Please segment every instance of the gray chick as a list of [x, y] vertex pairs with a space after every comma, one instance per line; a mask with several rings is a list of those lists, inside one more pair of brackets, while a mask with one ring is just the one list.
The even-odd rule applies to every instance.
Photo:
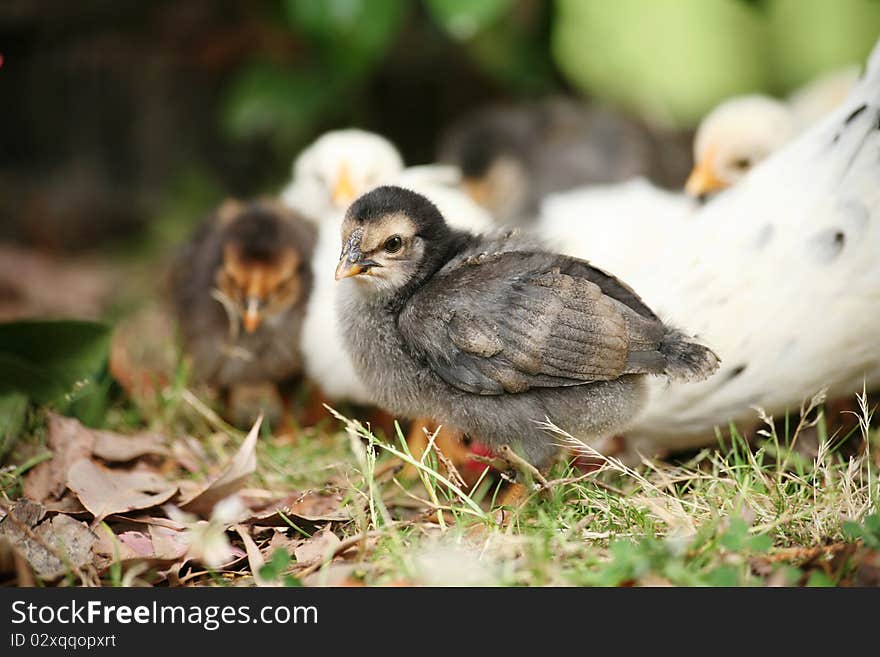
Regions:
[[187, 353], [191, 357], [195, 376], [199, 379], [224, 389], [239, 385], [274, 384], [298, 375], [302, 367], [302, 358], [298, 348], [305, 307], [312, 284], [310, 261], [316, 238], [314, 227], [289, 209], [270, 201], [241, 202], [229, 200], [204, 222], [178, 254], [171, 273], [172, 299]]
[[464, 187], [475, 200], [486, 208], [501, 222], [513, 225], [524, 224], [536, 217], [541, 199], [546, 195], [588, 185], [617, 183], [642, 175], [662, 186], [681, 187], [692, 165], [690, 135], [654, 130], [609, 109], [563, 96], [512, 105], [495, 105], [482, 108], [458, 121], [442, 138], [438, 151], [439, 161], [456, 165], [462, 170]]
[[639, 410], [645, 398], [644, 375], [655, 374], [677, 379], [703, 379], [716, 370], [719, 361], [712, 351], [662, 323], [629, 286], [583, 261], [549, 252], [515, 231], [485, 237], [452, 230], [431, 201], [409, 190], [385, 186], [363, 195], [349, 209], [342, 227], [342, 255], [335, 275], [341, 286], [338, 310], [347, 348], [364, 383], [384, 408], [402, 417], [428, 416], [498, 448], [508, 444], [539, 469], [550, 465], [559, 447], [540, 425], [546, 418], [578, 438], [588, 440], [620, 430]]

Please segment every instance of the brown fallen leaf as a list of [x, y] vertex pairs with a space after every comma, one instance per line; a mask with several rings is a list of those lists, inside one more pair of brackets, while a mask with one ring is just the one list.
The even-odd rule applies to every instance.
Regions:
[[0, 536], [6, 539], [20, 555], [24, 557], [37, 574], [43, 579], [54, 580], [89, 563], [92, 557], [92, 551], [97, 539], [85, 522], [76, 521], [68, 516], [59, 514], [48, 520], [39, 522], [45, 515], [45, 507], [30, 500], [20, 499], [14, 506], [9, 517], [5, 518], [0, 526]]
[[148, 508], [162, 504], [172, 497], [177, 491], [177, 486], [167, 481], [153, 472], [116, 470], [101, 466], [88, 459], [79, 459], [69, 470], [67, 485], [77, 496], [82, 503], [95, 517], [96, 521], [103, 519], [107, 515]]
[[321, 562], [328, 557], [334, 552], [341, 542], [339, 538], [329, 529], [325, 529], [315, 534], [300, 545], [294, 549], [294, 555], [298, 564], [305, 566]]
[[80, 568], [91, 562], [92, 550], [97, 540], [96, 536], [89, 528], [87, 523], [59, 514], [39, 525], [34, 532], [59, 553], [67, 557], [67, 561], [63, 562], [42, 546], [25, 553], [27, 559], [41, 577], [48, 579], [59, 577], [67, 573], [69, 568]]
[[299, 535], [293, 538], [288, 537], [286, 531], [280, 528], [273, 528], [273, 533], [268, 543], [263, 551], [264, 557], [270, 557], [275, 550], [284, 550], [292, 554], [294, 549], [305, 540]]
[[262, 577], [260, 572], [265, 563], [265, 559], [253, 539], [248, 532], [248, 528], [242, 525], [236, 525], [234, 528], [243, 542], [246, 552], [250, 569], [256, 585], [260, 587], [271, 586], [275, 583], [271, 580], [267, 580]]
[[0, 523], [0, 533], [3, 533], [13, 527], [22, 524], [30, 528], [34, 526], [44, 518], [46, 514], [46, 509], [44, 505], [39, 502], [26, 497], [18, 498], [12, 508], [11, 513], [19, 523], [14, 523], [10, 520], [8, 524], [6, 522]]
[[182, 566], [188, 545], [183, 541], [183, 531], [157, 525], [149, 525], [145, 531], [131, 530], [115, 534], [104, 531], [99, 532], [99, 540], [94, 550], [95, 554], [94, 564], [99, 572], [105, 572], [112, 564], [117, 562], [126, 565], [137, 563], [150, 567], [168, 567], [178, 563]]
[[24, 479], [23, 492], [26, 497], [43, 502], [50, 499], [59, 500], [65, 492], [69, 468], [77, 461], [90, 455], [94, 444], [94, 433], [76, 420], [49, 412], [47, 445], [52, 452], [52, 458], [39, 464], [29, 471]]
[[199, 514], [208, 515], [217, 503], [243, 489], [249, 478], [256, 470], [256, 444], [262, 419], [260, 416], [251, 429], [240, 448], [229, 463], [218, 476], [212, 479], [199, 490], [180, 501], [180, 506], [183, 510]]
[[301, 580], [303, 585], [309, 587], [355, 587], [359, 588], [365, 586], [364, 582], [353, 577], [358, 567], [354, 564], [344, 563], [332, 563], [317, 571], [304, 576]]
[[50, 499], [44, 501], [44, 505], [47, 512], [52, 513], [61, 513], [73, 516], [88, 515], [88, 512], [76, 496], [68, 491], [58, 500]]
[[120, 542], [131, 550], [140, 558], [146, 558], [150, 560], [175, 561], [181, 558], [186, 554], [188, 546], [183, 539], [183, 533], [168, 528], [155, 525], [149, 525], [147, 532], [133, 531], [124, 532], [118, 536]]
[[36, 585], [36, 581], [34, 577], [32, 569], [25, 558], [8, 537], [4, 536], [0, 536], [0, 575], [4, 575], [11, 574], [15, 575], [15, 581], [16, 585], [26, 587], [32, 587]]
[[107, 431], [95, 431], [95, 440], [92, 453], [96, 456], [106, 461], [117, 462], [127, 462], [148, 454], [165, 455], [169, 452], [164, 444], [164, 436], [154, 433], [143, 433], [130, 436], [126, 436]]
[[286, 518], [303, 528], [310, 528], [328, 522], [348, 522], [351, 518], [351, 512], [349, 506], [343, 506], [343, 495], [339, 492], [328, 494], [324, 491], [307, 491], [292, 494], [271, 503], [256, 512], [249, 522], [254, 524], [278, 526], [288, 526]]
[[24, 493], [26, 497], [44, 502], [51, 511], [75, 513], [81, 510], [77, 508], [78, 503], [65, 495], [69, 471], [72, 465], [81, 459], [94, 455], [107, 461], [124, 462], [149, 454], [167, 454], [163, 436], [153, 433], [145, 433], [127, 436], [108, 431], [92, 430], [75, 419], [51, 413], [48, 417], [48, 445], [53, 455], [50, 460], [42, 462], [29, 471], [24, 480]]

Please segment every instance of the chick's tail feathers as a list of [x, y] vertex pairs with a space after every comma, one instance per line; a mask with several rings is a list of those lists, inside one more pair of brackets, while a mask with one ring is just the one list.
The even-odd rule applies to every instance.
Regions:
[[709, 348], [694, 341], [690, 337], [675, 329], [669, 329], [663, 338], [659, 347], [659, 352], [665, 357], [666, 363], [663, 373], [672, 380], [693, 381], [698, 381], [708, 378], [718, 369], [720, 361], [717, 355]]

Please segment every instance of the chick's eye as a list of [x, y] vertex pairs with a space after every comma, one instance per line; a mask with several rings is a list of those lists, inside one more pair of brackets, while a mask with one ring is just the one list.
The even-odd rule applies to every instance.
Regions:
[[399, 236], [395, 235], [386, 240], [384, 246], [384, 250], [388, 253], [394, 253], [400, 250], [402, 246], [402, 240]]
[[735, 169], [743, 171], [751, 167], [751, 160], [748, 158], [741, 158], [734, 160], [733, 165]]

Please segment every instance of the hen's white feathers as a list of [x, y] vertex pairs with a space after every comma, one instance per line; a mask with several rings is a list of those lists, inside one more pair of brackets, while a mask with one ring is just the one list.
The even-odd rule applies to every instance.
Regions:
[[713, 348], [722, 360], [719, 371], [705, 382], [682, 385], [653, 380], [650, 401], [629, 432], [639, 446], [650, 442], [665, 448], [681, 448], [713, 440], [714, 426], [753, 417], [755, 405], [773, 413], [798, 408], [802, 400], [827, 387], [831, 396], [860, 392], [863, 380], [880, 385], [880, 208], [880, 45], [873, 54], [867, 74], [838, 109], [752, 170], [741, 182], [698, 209], [639, 180], [616, 188], [574, 192], [546, 200], [540, 230], [570, 254], [592, 261], [629, 283], [664, 320], [685, 330]]

